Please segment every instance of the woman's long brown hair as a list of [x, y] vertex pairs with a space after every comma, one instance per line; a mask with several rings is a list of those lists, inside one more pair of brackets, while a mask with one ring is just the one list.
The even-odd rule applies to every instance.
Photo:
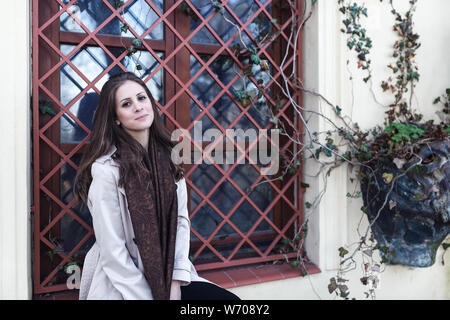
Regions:
[[[126, 81], [133, 81], [141, 85], [150, 99], [154, 115], [154, 119], [148, 134], [158, 140], [168, 151], [170, 156], [172, 149], [176, 143], [171, 140], [171, 135], [169, 131], [165, 126], [162, 119], [159, 114], [155, 101], [144, 81], [132, 73], [127, 72], [114, 75], [106, 82], [102, 88], [98, 105], [94, 117], [93, 128], [91, 132], [90, 142], [81, 160], [74, 182], [74, 190], [75, 198], [82, 201], [87, 205], [87, 200], [89, 187], [92, 181], [91, 171], [91, 167], [94, 161], [107, 153], [114, 146], [118, 147], [121, 143], [127, 144], [135, 157], [124, 161], [120, 160], [120, 150], [118, 150], [114, 156], [115, 161], [119, 164], [121, 177], [119, 183], [120, 184], [138, 167], [142, 167], [142, 160], [146, 151], [140, 143], [119, 126], [113, 122], [117, 119], [116, 112], [116, 106], [115, 95], [118, 88]], [[173, 174], [176, 181], [180, 180], [184, 175], [182, 167], [174, 164], [169, 156], [169, 159]]]

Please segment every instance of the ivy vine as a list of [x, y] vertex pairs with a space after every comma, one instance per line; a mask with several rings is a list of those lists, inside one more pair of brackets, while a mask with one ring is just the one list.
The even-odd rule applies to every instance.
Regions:
[[363, 16], [367, 17], [368, 9], [363, 5], [358, 5], [355, 3], [346, 5], [343, 0], [338, 0], [338, 4], [340, 5], [339, 10], [344, 16], [344, 20], [342, 22], [344, 26], [340, 31], [348, 36], [347, 41], [347, 45], [350, 51], [355, 51], [357, 54], [357, 62], [358, 68], [362, 68], [363, 70], [367, 70], [368, 74], [363, 80], [364, 82], [368, 82], [371, 77], [370, 65], [371, 61], [368, 56], [372, 47], [372, 40], [367, 34], [367, 30], [361, 25], [361, 17]]

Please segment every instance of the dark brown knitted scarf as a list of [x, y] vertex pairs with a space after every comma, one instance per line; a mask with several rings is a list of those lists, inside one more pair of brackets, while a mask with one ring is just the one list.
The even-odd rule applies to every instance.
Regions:
[[[133, 172], [124, 184], [130, 214], [136, 241], [143, 264], [145, 277], [152, 291], [153, 299], [158, 300], [168, 300], [170, 296], [170, 291], [173, 271], [178, 210], [177, 195], [175, 181], [170, 166], [169, 152], [150, 134], [148, 152], [144, 158], [144, 164], [148, 171], [141, 169], [135, 169], [139, 172]], [[122, 143], [119, 150], [121, 159], [130, 159], [130, 149]]]

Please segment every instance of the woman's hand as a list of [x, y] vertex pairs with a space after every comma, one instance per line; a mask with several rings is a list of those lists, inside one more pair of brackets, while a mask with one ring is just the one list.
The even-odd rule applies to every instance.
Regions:
[[181, 282], [177, 280], [173, 280], [171, 284], [170, 296], [170, 300], [181, 300]]

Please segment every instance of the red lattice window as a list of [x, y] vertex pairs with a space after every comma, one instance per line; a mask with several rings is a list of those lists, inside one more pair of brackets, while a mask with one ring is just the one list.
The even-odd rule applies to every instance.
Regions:
[[[130, 70], [142, 77], [155, 97], [168, 129], [185, 128], [191, 133], [194, 145], [203, 149], [210, 143], [201, 135], [213, 127], [223, 132], [228, 129], [273, 129], [275, 124], [265, 114], [270, 110], [289, 130], [300, 129], [288, 100], [279, 100], [280, 90], [271, 77], [281, 82], [280, 69], [293, 23], [300, 17], [300, 5], [278, 0], [224, 0], [219, 2], [207, 0], [129, 0], [125, 1], [103, 0], [33, 0], [33, 150], [34, 186], [34, 290], [36, 294], [67, 290], [65, 267], [76, 262], [81, 267], [85, 254], [95, 240], [89, 212], [73, 202], [72, 183], [85, 145], [88, 141], [93, 115], [102, 85], [115, 72]], [[207, 270], [258, 263], [295, 256], [295, 252], [285, 250], [286, 238], [291, 237], [301, 218], [300, 171], [290, 172], [281, 179], [261, 175], [258, 164], [249, 162], [249, 149], [259, 141], [246, 141], [244, 163], [224, 164], [207, 164], [203, 161], [185, 165], [191, 220], [191, 257], [198, 270]], [[237, 44], [242, 42], [253, 48], [259, 57], [267, 61], [268, 71], [255, 64], [252, 74], [244, 85], [242, 75], [251, 58], [238, 56]], [[301, 50], [294, 51], [292, 44], [283, 66], [284, 73], [289, 75], [295, 67], [300, 74]], [[266, 88], [262, 96], [254, 97], [253, 104], [245, 103], [236, 93], [259, 85]], [[280, 149], [294, 151], [293, 142], [280, 136]], [[265, 43], [258, 48], [257, 43], [268, 34], [273, 34], [273, 41]], [[292, 83], [288, 83], [295, 99], [300, 102], [300, 93]], [[202, 125], [199, 139], [195, 138], [195, 123]]]

